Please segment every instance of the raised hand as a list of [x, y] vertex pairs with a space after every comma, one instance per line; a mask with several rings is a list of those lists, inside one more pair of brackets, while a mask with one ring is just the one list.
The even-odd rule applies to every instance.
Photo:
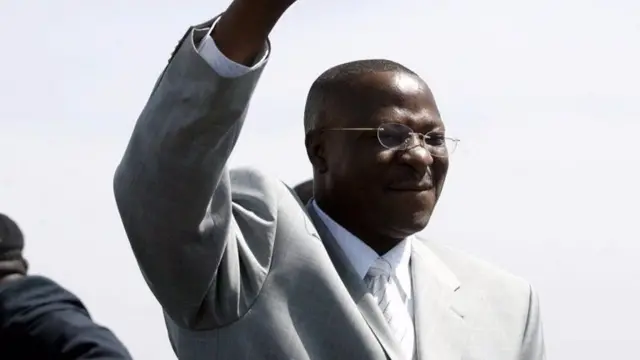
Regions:
[[242, 64], [249, 65], [263, 48], [269, 34], [284, 12], [296, 1], [292, 0], [235, 0], [224, 13], [213, 31], [213, 37], [218, 47], [229, 59]]

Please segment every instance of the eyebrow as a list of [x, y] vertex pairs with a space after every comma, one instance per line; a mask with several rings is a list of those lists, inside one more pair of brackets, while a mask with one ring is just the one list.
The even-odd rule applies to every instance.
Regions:
[[[411, 120], [407, 121], [393, 121], [388, 118], [379, 118], [380, 121], [376, 123], [376, 125], [372, 126], [376, 128], [385, 123], [396, 123], [405, 125], [412, 129], [414, 132], [418, 132], [426, 134], [432, 132], [446, 132], [446, 127], [443, 122], [440, 118], [434, 118], [430, 117], [427, 119], [424, 118], [419, 120], [419, 123]], [[426, 131], [421, 131], [421, 129], [426, 129]]]

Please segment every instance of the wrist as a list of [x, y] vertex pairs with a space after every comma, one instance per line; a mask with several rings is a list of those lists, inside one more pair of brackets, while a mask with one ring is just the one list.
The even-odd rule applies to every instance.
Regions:
[[221, 16], [212, 32], [212, 37], [218, 48], [227, 58], [237, 63], [250, 66], [258, 54], [263, 50], [270, 32], [283, 14], [294, 1], [288, 0], [235, 0]]

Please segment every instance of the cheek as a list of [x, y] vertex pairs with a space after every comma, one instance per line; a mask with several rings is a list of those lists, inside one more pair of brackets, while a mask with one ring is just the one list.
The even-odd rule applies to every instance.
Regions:
[[381, 183], [387, 181], [391, 170], [397, 162], [397, 158], [398, 154], [396, 151], [385, 149], [383, 149], [374, 154], [371, 158], [370, 163], [366, 164], [370, 167], [369, 175], [374, 182]]
[[443, 189], [448, 170], [448, 165], [449, 167], [448, 161], [438, 162], [433, 164], [433, 175], [436, 182], [436, 193], [437, 197], [439, 197]]
[[352, 158], [350, 165], [349, 170], [355, 172], [353, 175], [361, 178], [365, 176], [367, 182], [374, 183], [379, 182], [387, 172], [388, 167], [394, 160], [394, 151], [386, 150], [378, 150], [365, 152], [361, 152], [359, 156]]
[[377, 165], [378, 164], [383, 165], [392, 163], [394, 160], [395, 155], [398, 153], [392, 150], [384, 149], [384, 150], [377, 152], [377, 153], [375, 157]]
[[432, 166], [432, 168], [436, 176], [440, 179], [444, 180], [448, 171], [449, 164], [448, 159], [442, 159], [440, 160], [435, 162]]
[[394, 156], [387, 151], [379, 151], [366, 156], [362, 156], [352, 159], [349, 166], [346, 170], [349, 174], [352, 191], [359, 194], [357, 196], [366, 198], [369, 201], [374, 201], [372, 197], [376, 198], [383, 187], [388, 183], [389, 169], [393, 161]]
[[359, 189], [368, 187], [368, 184], [374, 185], [383, 181], [389, 165], [393, 161], [395, 153], [390, 150], [370, 147], [368, 146], [356, 146], [348, 147], [344, 146], [342, 151], [333, 151], [331, 158], [331, 167], [332, 177], [337, 178], [344, 183], [355, 183]]

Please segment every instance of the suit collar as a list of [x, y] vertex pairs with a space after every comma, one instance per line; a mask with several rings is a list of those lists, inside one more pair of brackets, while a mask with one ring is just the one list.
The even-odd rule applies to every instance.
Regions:
[[307, 206], [308, 213], [315, 226], [316, 235], [312, 231], [310, 235], [319, 236], [323, 243], [335, 268], [352, 298], [359, 308], [360, 312], [375, 336], [385, 351], [390, 360], [401, 360], [401, 352], [387, 324], [377, 303], [368, 291], [363, 281], [354, 268], [330, 231], [324, 223], [310, 202]]
[[374, 250], [342, 226], [336, 222], [330, 217], [320, 208], [315, 200], [311, 200], [310, 205], [331, 234], [336, 242], [342, 250], [359, 277], [363, 279], [371, 266], [379, 256]]
[[[315, 200], [311, 200], [309, 206], [313, 208], [318, 217], [327, 228], [342, 250], [360, 278], [364, 279], [369, 269], [380, 256], [369, 246], [335, 221], [330, 217], [320, 208]], [[410, 273], [409, 269], [412, 247], [413, 235], [398, 244], [382, 256], [393, 268], [400, 285], [406, 294], [412, 292]]]
[[[446, 265], [422, 240], [414, 238], [411, 247], [411, 272], [414, 301], [414, 320], [416, 335], [416, 351], [418, 360], [461, 360], [464, 353], [469, 335], [469, 328], [464, 319], [466, 312], [462, 286], [457, 277]], [[362, 280], [354, 268], [350, 264], [344, 252], [310, 202], [306, 207], [312, 223], [306, 225], [311, 235], [321, 239], [338, 273], [365, 320], [391, 360], [401, 359], [401, 352], [392, 335], [376, 302], [368, 292]]]
[[469, 328], [464, 319], [466, 311], [461, 284], [456, 276], [422, 240], [414, 241], [411, 262], [413, 284], [416, 336], [416, 347], [419, 360], [460, 360], [464, 354], [469, 334]]

